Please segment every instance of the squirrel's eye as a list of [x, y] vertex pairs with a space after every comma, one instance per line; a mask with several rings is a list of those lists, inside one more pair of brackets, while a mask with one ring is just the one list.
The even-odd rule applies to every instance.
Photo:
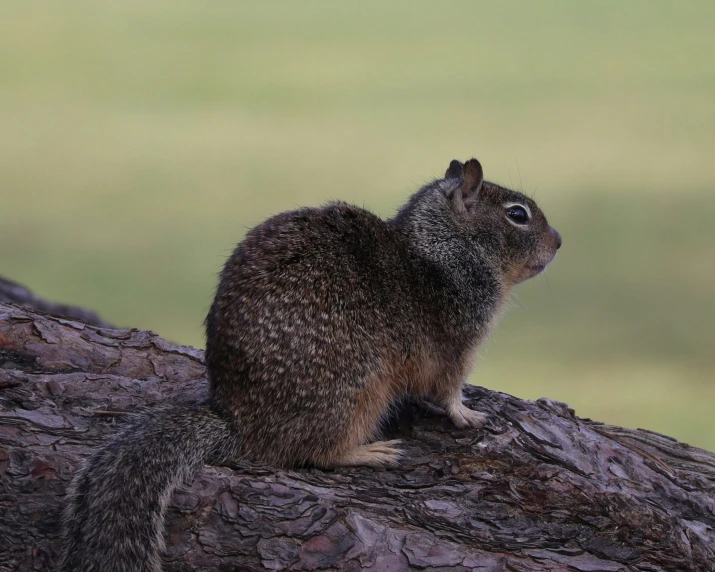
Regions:
[[506, 216], [513, 222], [521, 225], [529, 223], [529, 215], [526, 210], [526, 209], [519, 205], [514, 205], [506, 208]]

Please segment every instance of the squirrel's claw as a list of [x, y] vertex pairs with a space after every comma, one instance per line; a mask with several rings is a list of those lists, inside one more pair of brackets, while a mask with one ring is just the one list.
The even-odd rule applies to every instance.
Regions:
[[482, 428], [486, 423], [488, 418], [485, 414], [471, 409], [461, 403], [449, 408], [447, 412], [454, 425], [459, 428], [471, 427], [476, 428]]

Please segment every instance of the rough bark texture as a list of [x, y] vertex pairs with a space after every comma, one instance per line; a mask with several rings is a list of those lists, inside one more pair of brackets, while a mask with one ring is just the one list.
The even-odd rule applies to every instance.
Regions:
[[[387, 471], [364, 469], [278, 471], [244, 463], [228, 467], [205, 467], [173, 497], [168, 516], [165, 570], [338, 570], [611, 571], [715, 571], [715, 455], [652, 432], [614, 427], [576, 417], [565, 404], [543, 399], [533, 403], [473, 386], [466, 391], [469, 404], [492, 416], [485, 430], [456, 430], [439, 412], [414, 404], [406, 405], [386, 432], [404, 439], [407, 453], [402, 469]], [[170, 344], [152, 332], [106, 329], [0, 302], [0, 570], [49, 570], [58, 552], [58, 518], [64, 488], [81, 460], [95, 447], [107, 442], [137, 409], [167, 402], [188, 403], [203, 399], [207, 388], [201, 350]]]

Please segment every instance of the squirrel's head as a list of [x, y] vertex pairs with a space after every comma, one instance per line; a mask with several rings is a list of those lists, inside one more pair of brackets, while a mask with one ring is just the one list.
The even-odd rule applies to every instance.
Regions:
[[456, 224], [464, 236], [471, 238], [483, 246], [482, 250], [500, 264], [505, 285], [511, 286], [539, 274], [553, 259], [562, 242], [559, 233], [549, 225], [545, 216], [533, 200], [521, 193], [484, 181], [482, 166], [475, 158], [463, 164], [455, 159], [451, 162], [440, 187], [447, 199]]

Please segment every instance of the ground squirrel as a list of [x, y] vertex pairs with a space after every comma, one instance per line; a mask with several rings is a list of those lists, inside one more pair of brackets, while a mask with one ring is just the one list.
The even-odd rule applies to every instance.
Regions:
[[392, 219], [385, 221], [363, 209], [340, 202], [278, 214], [250, 231], [226, 263], [206, 323], [206, 360], [210, 383], [209, 403], [193, 408], [161, 408], [146, 415], [89, 458], [70, 486], [64, 520], [64, 550], [61, 571], [159, 572], [165, 508], [175, 487], [204, 463], [241, 458], [281, 467], [307, 466], [332, 467], [349, 465], [392, 466], [399, 463], [400, 449], [396, 441], [375, 441], [381, 420], [394, 400], [404, 395], [426, 396], [442, 406], [457, 427], [482, 427], [486, 416], [462, 404], [462, 386], [476, 358], [476, 348], [487, 336], [514, 285], [540, 273], [553, 258], [562, 241], [532, 199], [483, 179], [482, 166], [473, 158], [464, 164], [452, 160], [444, 177], [419, 189]]

